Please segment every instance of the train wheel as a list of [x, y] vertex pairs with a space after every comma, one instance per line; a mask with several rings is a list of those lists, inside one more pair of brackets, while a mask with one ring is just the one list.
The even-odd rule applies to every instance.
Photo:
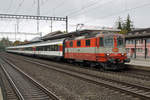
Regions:
[[108, 66], [107, 68], [108, 65], [106, 63], [102, 63], [102, 69], [104, 70], [108, 70]]
[[83, 61], [83, 66], [85, 67], [89, 67], [89, 63], [87, 61]]

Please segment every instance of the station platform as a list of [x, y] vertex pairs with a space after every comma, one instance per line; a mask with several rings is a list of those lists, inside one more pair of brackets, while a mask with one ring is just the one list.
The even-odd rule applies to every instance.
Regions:
[[125, 63], [131, 67], [138, 69], [141, 69], [150, 71], [150, 59], [148, 58], [149, 59], [139, 58], [135, 58], [137, 59], [132, 58], [130, 62], [131, 63]]
[[150, 59], [146, 59], [138, 58], [136, 59], [131, 59], [131, 62], [126, 64], [136, 65], [148, 67], [150, 67]]
[[0, 88], [0, 100], [3, 100], [3, 97], [1, 87]]

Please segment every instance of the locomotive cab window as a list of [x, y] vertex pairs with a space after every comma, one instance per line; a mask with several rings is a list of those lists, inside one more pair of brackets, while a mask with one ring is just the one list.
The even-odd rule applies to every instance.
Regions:
[[78, 39], [77, 44], [78, 47], [81, 46], [81, 41], [79, 40]]
[[71, 41], [70, 43], [70, 47], [73, 47], [73, 42]]
[[105, 37], [105, 38], [104, 42], [105, 40], [104, 45], [108, 47], [113, 47], [113, 41], [114, 43], [113, 38], [112, 36], [109, 36]]
[[103, 37], [100, 37], [99, 43], [100, 47], [103, 47], [104, 45]]
[[90, 40], [86, 40], [86, 46], [90, 46]]

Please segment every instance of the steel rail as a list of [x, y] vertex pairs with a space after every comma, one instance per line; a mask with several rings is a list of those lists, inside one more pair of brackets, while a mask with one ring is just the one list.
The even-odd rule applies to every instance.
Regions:
[[[77, 77], [84, 80], [97, 84], [107, 86], [105, 87], [111, 88], [118, 91], [123, 92], [127, 94], [132, 95], [136, 97], [141, 98], [145, 100], [150, 100], [150, 96], [145, 95], [147, 94], [137, 92], [132, 90], [137, 89], [139, 89], [144, 90], [144, 89], [149, 92], [150, 92], [150, 89], [143, 86], [135, 85], [130, 83], [122, 82], [110, 79], [107, 79], [99, 76], [93, 75], [90, 74], [77, 71], [73, 71], [69, 69], [67, 69], [67, 72], [65, 68], [60, 68], [59, 66], [59, 68], [56, 66], [50, 66], [50, 65], [39, 62], [32, 61], [30, 60], [32, 59], [28, 60], [24, 58], [25, 61], [35, 64], [45, 67], [49, 69], [50, 69], [64, 73], [65, 73], [71, 76]], [[101, 79], [107, 81], [113, 82], [114, 83], [121, 84], [125, 86], [127, 87], [123, 88], [117, 87], [112, 84], [109, 84], [107, 83], [94, 80], [91, 78], [84, 77], [83, 75], [86, 75], [94, 78]], [[126, 88], [132, 88], [130, 89], [126, 90], [128, 89]], [[79, 74], [81, 75], [78, 75]]]
[[53, 100], [62, 100], [60, 98], [53, 93], [47, 89], [42, 85], [35, 80], [27, 74], [20, 69], [15, 65], [6, 59], [4, 57], [3, 60], [15, 69], [23, 75], [29, 79], [32, 83], [38, 87], [44, 92]]
[[3, 70], [8, 79], [8, 80], [13, 88], [13, 89], [17, 95], [19, 99], [20, 100], [25, 100], [23, 96], [19, 90], [10, 76], [4, 67], [3, 63], [2, 65], [1, 63], [1, 67]]

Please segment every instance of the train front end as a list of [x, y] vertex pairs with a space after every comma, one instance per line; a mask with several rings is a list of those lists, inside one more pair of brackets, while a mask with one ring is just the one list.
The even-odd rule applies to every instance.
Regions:
[[129, 62], [131, 61], [129, 60], [131, 59], [127, 58], [127, 55], [125, 47], [125, 39], [124, 35], [120, 34], [113, 34], [109, 35], [105, 35], [103, 39], [103, 43], [104, 47], [103, 48], [104, 54], [104, 58], [103, 61], [105, 62], [100, 64], [102, 65], [104, 69], [117, 70], [124, 69], [125, 67], [124, 63]]

